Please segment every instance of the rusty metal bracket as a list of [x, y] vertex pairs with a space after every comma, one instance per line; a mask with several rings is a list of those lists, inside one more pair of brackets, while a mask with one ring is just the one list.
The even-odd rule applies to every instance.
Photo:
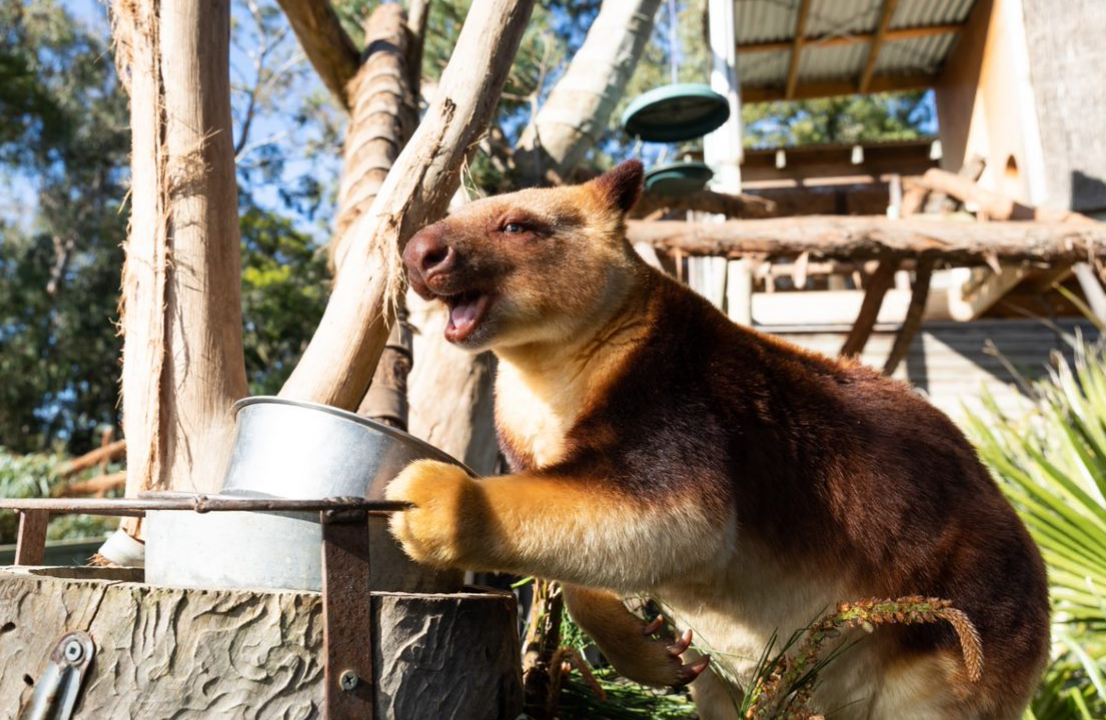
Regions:
[[373, 673], [373, 654], [369, 559], [368, 514], [363, 508], [323, 510], [320, 514], [323, 541], [322, 546], [323, 612], [325, 668], [324, 716], [329, 720], [372, 720], [374, 712], [375, 683]]
[[64, 634], [52, 648], [46, 667], [36, 683], [34, 692], [19, 716], [20, 720], [69, 720], [77, 702], [85, 674], [94, 656], [95, 646], [90, 635], [82, 631], [75, 631]]

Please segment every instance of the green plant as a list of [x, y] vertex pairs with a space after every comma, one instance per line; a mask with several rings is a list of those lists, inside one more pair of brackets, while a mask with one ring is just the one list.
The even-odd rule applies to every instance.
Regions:
[[1015, 416], [1001, 411], [991, 394], [984, 392], [982, 411], [965, 410], [968, 428], [982, 458], [993, 471], [1003, 491], [1013, 503], [1041, 549], [1048, 566], [1053, 617], [1053, 660], [1025, 718], [1040, 720], [1088, 719], [1106, 717], [1106, 460], [1106, 357], [1102, 349], [1077, 340], [1074, 364], [1057, 357], [1047, 377], [1027, 385], [1031, 395], [1027, 410]]
[[[67, 481], [56, 473], [62, 459], [57, 456], [43, 454], [21, 455], [11, 453], [6, 449], [0, 446], [0, 498], [23, 498], [52, 497]], [[48, 539], [64, 539], [103, 536], [118, 524], [115, 519], [78, 515], [69, 515], [54, 519], [48, 529]], [[14, 543], [18, 532], [18, 516], [12, 511], [0, 511], [0, 544]]]

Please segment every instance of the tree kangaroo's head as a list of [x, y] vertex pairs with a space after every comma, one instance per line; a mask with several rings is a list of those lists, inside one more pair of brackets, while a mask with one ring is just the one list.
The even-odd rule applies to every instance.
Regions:
[[403, 255], [411, 285], [424, 299], [438, 298], [448, 305], [450, 318], [444, 334], [449, 341], [471, 350], [564, 342], [602, 321], [631, 289], [643, 266], [624, 237], [624, 215], [637, 201], [642, 191], [643, 169], [641, 162], [631, 159], [584, 185], [548, 189], [530, 189], [480, 200], [421, 230], [410, 240]]

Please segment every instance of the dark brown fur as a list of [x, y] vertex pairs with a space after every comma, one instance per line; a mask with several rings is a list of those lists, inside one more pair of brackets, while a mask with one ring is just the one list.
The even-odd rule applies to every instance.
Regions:
[[[453, 512], [450, 538], [421, 537], [416, 515], [396, 532], [414, 556], [425, 561], [540, 574], [584, 585], [683, 597], [689, 604], [734, 615], [738, 627], [752, 598], [725, 603], [728, 563], [754, 569], [750, 577], [786, 578], [786, 587], [835, 586], [853, 598], [922, 595], [947, 598], [968, 615], [983, 638], [984, 678], [975, 686], [958, 673], [931, 677], [950, 698], [940, 711], [945, 718], [1017, 718], [1047, 658], [1049, 618], [1045, 574], [1039, 552], [957, 426], [909, 388], [856, 363], [826, 358], [732, 323], [704, 299], [637, 260], [621, 235], [621, 217], [640, 191], [640, 165], [628, 164], [590, 184], [567, 190], [532, 191], [485, 201], [488, 207], [442, 222], [417, 241], [456, 249], [463, 269], [452, 268], [446, 294], [469, 288], [528, 299], [528, 313], [505, 301], [475, 334], [479, 346], [491, 346], [535, 388], [560, 382], [542, 359], [569, 352], [564, 387], [577, 387], [581, 373], [589, 380], [577, 395], [534, 389], [550, 408], [549, 428], [561, 427], [551, 452], [540, 441], [557, 433], [538, 422], [535, 431], [503, 387], [498, 405], [502, 445], [518, 481], [513, 500], [508, 483], [481, 485], [480, 512], [463, 510], [473, 503], [443, 504], [435, 524]], [[695, 520], [683, 521], [703, 533], [702, 550], [680, 535], [641, 549], [646, 554], [684, 553], [687, 568], [673, 568], [658, 559], [654, 578], [645, 569], [613, 575], [597, 556], [591, 576], [586, 559], [560, 563], [553, 553], [604, 542], [621, 549], [620, 523], [642, 522], [667, 509], [693, 508]], [[875, 664], [889, 673], [930, 657], [960, 657], [956, 635], [946, 626], [881, 629]], [[548, 552], [521, 546], [509, 534], [527, 530], [510, 518], [538, 512], [523, 504], [539, 496], [550, 512], [590, 514], [594, 505], [613, 509], [597, 532], [542, 516], [550, 538]], [[500, 230], [505, 217], [526, 218], [531, 238], [505, 241]], [[527, 334], [520, 321], [538, 324], [546, 315], [562, 335]], [[392, 495], [418, 501], [413, 470]], [[425, 295], [439, 294], [415, 268], [411, 280]], [[593, 597], [568, 606], [585, 619]], [[644, 562], [619, 550], [627, 569]], [[581, 313], [594, 313], [595, 319], [574, 323]], [[771, 607], [752, 613], [773, 620]]]

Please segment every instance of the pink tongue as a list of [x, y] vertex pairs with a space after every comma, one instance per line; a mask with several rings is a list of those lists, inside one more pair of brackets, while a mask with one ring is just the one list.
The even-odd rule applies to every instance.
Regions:
[[471, 302], [460, 303], [454, 306], [451, 310], [451, 320], [453, 325], [458, 328], [470, 324], [474, 322], [477, 310], [477, 301], [469, 301]]

